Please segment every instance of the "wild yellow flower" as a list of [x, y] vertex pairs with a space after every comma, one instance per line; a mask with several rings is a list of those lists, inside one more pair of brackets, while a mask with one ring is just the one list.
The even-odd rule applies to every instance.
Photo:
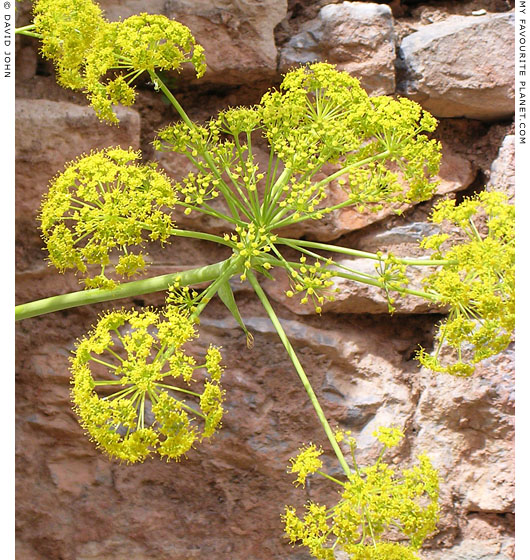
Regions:
[[[386, 447], [375, 464], [359, 468], [353, 456], [354, 445], [350, 445], [355, 469], [343, 483], [323, 473], [319, 473], [340, 485], [339, 499], [336, 505], [329, 507], [309, 501], [306, 505], [303, 517], [298, 516], [295, 508], [287, 506], [282, 517], [287, 535], [292, 543], [296, 543], [308, 548], [312, 556], [321, 560], [335, 560], [335, 550], [342, 550], [353, 560], [420, 560], [416, 553], [426, 537], [435, 531], [438, 514], [438, 475], [427, 456], [419, 455], [417, 464], [399, 474], [381, 459], [386, 449], [398, 444], [404, 433], [398, 428], [381, 427], [373, 433]], [[309, 472], [315, 472], [323, 466], [315, 445], [311, 443], [291, 462], [297, 466], [301, 476]], [[400, 531], [409, 541], [400, 543], [388, 542], [385, 538], [389, 529]]]
[[297, 474], [297, 478], [294, 484], [305, 486], [305, 482], [308, 475], [317, 472], [322, 466], [322, 462], [319, 458], [323, 453], [322, 448], [317, 448], [313, 443], [300, 449], [300, 453], [295, 458], [291, 459], [291, 464], [289, 472]]
[[89, 0], [37, 0], [33, 7], [35, 29], [42, 37], [42, 43], [41, 52], [44, 57], [52, 60], [56, 66], [58, 83], [67, 88], [78, 90], [84, 87], [84, 76], [87, 52], [91, 49], [95, 39], [108, 23], [104, 18], [102, 11], [96, 2]]
[[[123, 21], [110, 23], [95, 37], [92, 47], [86, 54], [86, 77], [84, 86], [90, 101], [99, 117], [110, 122], [119, 121], [112, 109], [115, 104], [132, 105], [137, 95], [131, 84], [144, 72], [179, 70], [184, 63], [191, 63], [196, 69], [197, 77], [201, 77], [206, 70], [203, 48], [197, 44], [189, 29], [180, 23], [160, 15], [151, 15], [143, 13], [128, 18]], [[108, 79], [108, 71], [114, 72]]]
[[[87, 287], [112, 287], [115, 282], [106, 277], [105, 270], [111, 268], [119, 275], [128, 277], [146, 268], [146, 253], [131, 254], [130, 248], [142, 248], [147, 241], [156, 240], [162, 243], [166, 241], [172, 228], [172, 221], [168, 212], [175, 204], [176, 196], [172, 182], [152, 164], [144, 165], [137, 163], [140, 158], [140, 152], [118, 148], [108, 148], [81, 157], [67, 164], [64, 171], [52, 180], [48, 192], [43, 199], [40, 216], [42, 234], [51, 261], [61, 272], [71, 267], [89, 277], [85, 281]], [[90, 265], [99, 265], [101, 273], [94, 276], [89, 269]], [[111, 253], [116, 253], [120, 256], [116, 265], [111, 264]]]
[[435, 207], [431, 219], [435, 223], [447, 222], [453, 226], [452, 234], [438, 235], [423, 241], [421, 246], [436, 250], [435, 257], [446, 259], [448, 263], [430, 275], [424, 282], [427, 290], [436, 295], [440, 305], [449, 306], [449, 316], [439, 324], [435, 351], [431, 354], [422, 348], [417, 355], [420, 363], [433, 371], [449, 373], [460, 376], [468, 376], [474, 371], [476, 363], [505, 349], [511, 341], [515, 320], [515, 251], [514, 206], [507, 203], [506, 196], [502, 193], [484, 191], [457, 204], [454, 200], [444, 200]]
[[58, 80], [62, 86], [85, 92], [98, 116], [102, 119], [115, 124], [118, 120], [113, 108], [116, 104], [133, 105], [137, 94], [132, 84], [143, 73], [158, 70], [179, 70], [184, 63], [192, 63], [199, 78], [206, 70], [203, 48], [197, 44], [189, 29], [180, 23], [160, 15], [138, 14], [118, 22], [108, 22], [98, 4], [90, 0], [38, 0], [34, 7], [36, 31], [42, 35], [42, 55], [54, 61], [57, 70]]
[[[72, 380], [72, 400], [82, 425], [98, 446], [111, 456], [129, 462], [138, 462], [155, 453], [168, 459], [178, 460], [190, 450], [196, 441], [211, 437], [219, 427], [223, 413], [224, 392], [219, 383], [223, 371], [220, 352], [215, 346], [208, 349], [204, 364], [199, 364], [182, 350], [182, 345], [197, 336], [191, 317], [170, 304], [162, 313], [148, 310], [142, 312], [121, 310], [105, 314], [89, 334], [79, 342], [71, 362]], [[201, 369], [207, 374], [202, 383], [202, 392], [197, 392], [196, 387], [200, 382], [193, 379], [194, 372]]]

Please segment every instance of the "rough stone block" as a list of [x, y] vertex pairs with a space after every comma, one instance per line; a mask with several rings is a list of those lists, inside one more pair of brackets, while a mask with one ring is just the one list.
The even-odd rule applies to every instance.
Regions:
[[478, 16], [450, 16], [444, 21], [428, 25], [404, 38], [398, 51], [398, 67], [402, 75], [398, 82], [398, 93], [417, 101], [437, 117], [465, 117], [473, 119], [494, 120], [511, 117], [514, 112], [514, 12]]
[[293, 67], [310, 62], [324, 61], [336, 64], [339, 69], [343, 70], [360, 79], [363, 87], [371, 94], [378, 95], [394, 93], [395, 87], [395, 73], [394, 69], [395, 51], [395, 37], [390, 6], [372, 3], [352, 2], [344, 2], [340, 4], [331, 4], [323, 7], [319, 13], [317, 18], [306, 23], [298, 34], [294, 35], [282, 49], [280, 55], [280, 66], [283, 72]]
[[[253, 79], [263, 78], [263, 74], [269, 78], [276, 73], [277, 50], [274, 39], [274, 28], [287, 14], [287, 0], [245, 0], [241, 1], [223, 0], [213, 3], [207, 0], [169, 0], [165, 5], [165, 15], [188, 26], [197, 40], [204, 48], [208, 69], [202, 81], [227, 84], [248, 82], [249, 76]], [[182, 76], [186, 77], [188, 70], [183, 70]]]
[[508, 195], [510, 201], [514, 201], [515, 195], [515, 135], [508, 135], [505, 138], [499, 150], [497, 157], [493, 162], [491, 166], [489, 184], [487, 188], [493, 190], [501, 191]]

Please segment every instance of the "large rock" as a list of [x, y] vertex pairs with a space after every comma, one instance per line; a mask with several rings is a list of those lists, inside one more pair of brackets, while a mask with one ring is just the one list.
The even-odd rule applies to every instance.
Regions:
[[317, 18], [304, 24], [299, 33], [293, 36], [281, 50], [280, 57], [280, 67], [284, 72], [295, 66], [311, 62], [324, 61], [338, 65], [338, 69], [343, 70], [360, 79], [363, 87], [371, 94], [378, 95], [394, 93], [395, 87], [395, 39], [392, 14], [389, 6], [374, 3], [352, 2], [345, 2], [338, 4], [332, 4], [322, 7]]
[[490, 540], [468, 539], [450, 549], [446, 549], [435, 551], [426, 551], [422, 553], [422, 557], [426, 560], [513, 560], [513, 543], [500, 542], [497, 540]]
[[245, 0], [241, 1], [223, 0], [213, 3], [207, 0], [168, 0], [165, 4], [165, 15], [188, 26], [197, 40], [204, 48], [208, 69], [203, 80], [218, 83], [248, 83], [249, 79], [266, 81], [276, 74], [277, 58], [277, 50], [274, 39], [274, 28], [287, 15], [287, 0]]
[[489, 189], [503, 192], [508, 196], [509, 200], [513, 202], [515, 197], [515, 135], [508, 135], [505, 138], [499, 150], [497, 157], [493, 162], [491, 166], [489, 183], [487, 188]]
[[398, 92], [419, 102], [437, 117], [465, 117], [475, 119], [493, 120], [511, 117], [514, 112], [514, 12], [477, 16], [450, 16], [444, 21], [428, 25], [404, 38], [399, 49], [399, 68], [402, 74], [398, 84]]
[[164, 15], [165, 8], [167, 3], [166, 0], [150, 0], [146, 2], [142, 0], [99, 0], [98, 3], [104, 12], [105, 17], [111, 21], [118, 21], [140, 13], [156, 14], [160, 14]]
[[514, 364], [513, 349], [503, 353], [488, 359], [478, 365], [475, 374], [469, 379], [454, 378], [447, 375], [433, 375], [426, 371], [422, 376], [423, 387], [414, 420], [419, 430], [415, 444], [415, 448], [428, 447], [429, 453], [444, 480], [444, 500], [452, 496], [453, 502], [460, 513], [481, 512], [504, 514], [513, 513], [514, 503]]

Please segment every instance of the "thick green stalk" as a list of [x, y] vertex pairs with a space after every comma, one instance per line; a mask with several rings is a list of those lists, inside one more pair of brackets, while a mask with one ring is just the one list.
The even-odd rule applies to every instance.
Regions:
[[316, 412], [317, 416], [346, 475], [350, 475], [350, 469], [347, 463], [340, 447], [326, 418], [314, 391], [304, 370], [283, 328], [266, 295], [253, 273], [249, 270], [246, 275], [248, 279], [269, 316], [298, 374]]
[[178, 278], [181, 286], [193, 285], [214, 280], [221, 274], [229, 259], [211, 265], [122, 284], [111, 290], [96, 289], [86, 290], [55, 296], [15, 306], [15, 321], [75, 307], [119, 299], [133, 297], [150, 293], [167, 290]]
[[212, 297], [215, 297], [221, 286], [240, 270], [242, 258], [233, 256], [227, 260], [217, 275], [215, 279], [202, 294], [201, 300], [196, 309], [191, 316], [197, 319]]

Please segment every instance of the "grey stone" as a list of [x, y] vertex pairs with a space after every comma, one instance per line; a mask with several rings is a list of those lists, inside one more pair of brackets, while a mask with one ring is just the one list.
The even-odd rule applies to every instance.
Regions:
[[495, 541], [488, 541], [469, 539], [449, 549], [434, 551], [424, 551], [421, 556], [426, 560], [511, 560], [512, 556], [508, 555], [501, 551], [501, 544]]
[[304, 24], [301, 31], [290, 39], [280, 53], [280, 68], [285, 71], [300, 64], [323, 61], [336, 64], [339, 70], [344, 70], [361, 80], [361, 84], [369, 93], [377, 95], [394, 93], [395, 87], [395, 73], [394, 69], [395, 49], [395, 37], [391, 10], [388, 6], [373, 3], [351, 2], [345, 2], [338, 4], [332, 4], [322, 7], [317, 18]]
[[398, 67], [402, 74], [398, 84], [398, 92], [417, 101], [437, 117], [463, 117], [487, 120], [508, 118], [514, 114], [514, 11], [505, 13], [476, 16], [450, 16], [444, 21], [428, 25], [404, 38], [399, 49]]
[[491, 166], [489, 183], [487, 189], [492, 190], [501, 191], [508, 195], [510, 201], [514, 201], [515, 195], [515, 135], [508, 135], [505, 138], [499, 150], [497, 157], [493, 162]]

